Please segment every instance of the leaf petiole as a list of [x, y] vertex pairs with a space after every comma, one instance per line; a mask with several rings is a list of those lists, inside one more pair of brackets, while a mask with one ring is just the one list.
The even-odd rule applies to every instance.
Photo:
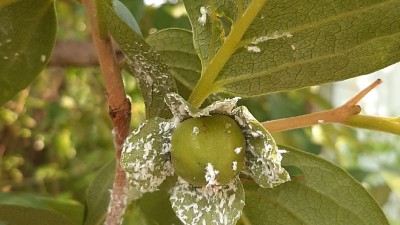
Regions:
[[189, 98], [189, 102], [195, 107], [199, 107], [206, 98], [211, 94], [216, 91], [216, 88], [213, 84], [219, 73], [236, 49], [237, 46], [240, 42], [245, 32], [259, 12], [264, 4], [265, 4], [266, 0], [253, 0], [245, 11], [233, 26], [230, 32], [225, 41], [222, 45], [219, 50], [211, 60], [202, 75], [200, 79]]

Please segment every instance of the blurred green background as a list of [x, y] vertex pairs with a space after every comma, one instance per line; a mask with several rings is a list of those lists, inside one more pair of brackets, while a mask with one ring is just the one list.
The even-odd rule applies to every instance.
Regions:
[[[98, 170], [113, 157], [112, 129], [101, 76], [99, 69], [95, 67], [76, 68], [70, 67], [48, 67], [33, 84], [0, 109], [0, 192], [28, 193], [65, 199], [73, 199], [84, 203], [86, 189]], [[335, 125], [326, 125], [274, 134], [278, 143], [295, 147], [321, 156], [344, 168], [366, 187], [382, 207], [393, 225], [400, 224], [400, 140], [398, 136], [369, 131], [359, 132], [351, 128]], [[269, 95], [240, 101], [244, 105], [261, 121], [269, 120], [299, 115], [332, 107], [333, 85], [323, 86]], [[182, 3], [166, 3], [160, 6], [148, 6], [141, 0], [123, 0], [137, 20], [145, 37], [154, 31], [171, 27], [191, 28]], [[85, 42], [91, 41], [84, 9], [80, 4], [72, 0], [58, 0], [56, 4], [59, 22], [58, 40], [77, 40]], [[124, 74], [126, 90], [132, 101], [132, 128], [137, 127], [144, 119], [144, 107], [138, 87], [133, 77]]]

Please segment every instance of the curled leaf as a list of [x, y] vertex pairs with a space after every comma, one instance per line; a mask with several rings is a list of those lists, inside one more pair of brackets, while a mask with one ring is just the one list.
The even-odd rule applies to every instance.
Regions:
[[173, 209], [181, 221], [186, 225], [208, 224], [213, 225], [230, 225], [236, 224], [241, 215], [242, 210], [245, 204], [244, 200], [245, 196], [243, 187], [238, 177], [226, 186], [204, 187], [195, 187], [186, 182], [182, 179], [178, 179], [177, 183], [172, 192], [170, 199]]
[[233, 110], [236, 106], [236, 104], [239, 98], [226, 99], [214, 102], [210, 105], [200, 110], [196, 108], [189, 103], [176, 93], [168, 93], [165, 100], [167, 104], [170, 108], [172, 112], [175, 117], [182, 121], [188, 118], [194, 118], [206, 116], [209, 116], [213, 114], [220, 114], [231, 115]]
[[285, 151], [279, 149], [271, 135], [264, 128], [251, 114], [246, 107], [242, 106], [234, 110], [235, 119], [239, 124], [241, 126], [246, 138], [246, 170], [261, 187], [270, 188], [290, 180], [290, 175], [281, 165], [282, 155]]
[[159, 185], [169, 176], [173, 174], [173, 168], [170, 159], [170, 138], [172, 134], [172, 129], [173, 125], [169, 120], [156, 117], [147, 121], [136, 130], [132, 132], [130, 136], [125, 141], [121, 157], [121, 165], [127, 175], [128, 182], [131, 188], [134, 188], [141, 192], [151, 192], [157, 190]]

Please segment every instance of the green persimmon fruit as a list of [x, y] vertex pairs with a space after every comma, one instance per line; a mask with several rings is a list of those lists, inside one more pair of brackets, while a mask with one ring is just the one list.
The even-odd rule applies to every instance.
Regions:
[[236, 121], [228, 116], [218, 114], [204, 117], [188, 119], [180, 123], [173, 133], [171, 143], [172, 148], [171, 153], [172, 162], [176, 174], [189, 183], [195, 186], [218, 185], [224, 185], [229, 183], [242, 170], [244, 165], [245, 149], [246, 144], [244, 135]]

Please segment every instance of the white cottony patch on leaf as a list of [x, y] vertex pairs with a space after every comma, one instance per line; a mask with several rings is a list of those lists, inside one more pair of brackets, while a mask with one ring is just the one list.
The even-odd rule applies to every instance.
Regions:
[[207, 8], [203, 6], [204, 7], [200, 7], [200, 12], [201, 16], [198, 18], [198, 22], [203, 26], [204, 26], [207, 20], [207, 16], [208, 12]]
[[177, 184], [173, 190], [170, 199], [172, 206], [178, 217], [185, 225], [196, 225], [200, 224], [215, 225], [235, 225], [240, 216], [245, 203], [244, 200], [244, 190], [239, 178], [237, 178], [227, 185], [210, 187], [201, 187], [197, 188], [191, 185], [182, 179], [178, 178]]
[[218, 185], [218, 184], [216, 177], [218, 173], [219, 175], [219, 171], [214, 169], [213, 165], [211, 163], [207, 163], [206, 170], [205, 179], [208, 183], [207, 186], [209, 187], [214, 185]]
[[258, 46], [248, 45], [250, 46], [246, 46], [247, 51], [257, 53], [261, 52], [261, 50]]
[[157, 118], [153, 118], [142, 125], [128, 137], [124, 144], [121, 157], [121, 165], [126, 173], [128, 183], [130, 187], [144, 193], [157, 190], [158, 186], [164, 181], [166, 177], [173, 174], [173, 166], [169, 159], [170, 149], [171, 149], [170, 140], [172, 133], [173, 124], [165, 119]]
[[287, 32], [280, 33], [276, 31], [272, 35], [268, 35], [260, 37], [253, 39], [252, 44], [256, 45], [256, 44], [270, 40], [272, 40], [286, 37], [287, 38], [291, 38], [293, 35], [291, 33]]
[[41, 62], [45, 62], [46, 60], [46, 55], [41, 55], [41, 59], [40, 57]]

